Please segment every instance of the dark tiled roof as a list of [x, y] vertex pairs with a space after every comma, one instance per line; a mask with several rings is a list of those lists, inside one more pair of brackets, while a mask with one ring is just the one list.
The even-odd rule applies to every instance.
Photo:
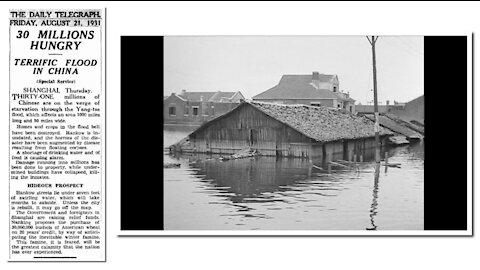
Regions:
[[346, 99], [347, 101], [354, 102], [355, 100], [350, 97]]
[[200, 101], [200, 98], [203, 97], [203, 100], [206, 101], [212, 97], [216, 92], [187, 92], [177, 95], [189, 101]]
[[[343, 139], [354, 139], [371, 137], [375, 137], [374, 127], [374, 123], [365, 117], [356, 115], [340, 110], [323, 107], [317, 107], [302, 105], [284, 105], [271, 103], [255, 102], [250, 102], [251, 105], [268, 115], [286, 124], [307, 136], [321, 142], [333, 141]], [[394, 133], [380, 126], [380, 135], [390, 135]]]
[[229, 98], [233, 96], [236, 92], [223, 92], [219, 91], [217, 92], [186, 92], [183, 94], [179, 94], [178, 96], [183, 98], [189, 101], [200, 101], [200, 97], [203, 97], [203, 101], [210, 101], [219, 102], [222, 97], [226, 97]]
[[209, 101], [214, 102], [220, 102], [222, 99], [223, 98], [229, 99], [233, 97], [236, 93], [237, 92], [219, 92], [221, 91], [217, 92], [209, 99]]
[[[319, 81], [324, 82], [330, 82], [335, 76], [336, 75], [320, 74], [318, 75]], [[311, 78], [314, 76], [311, 75], [307, 75]]]
[[355, 100], [350, 97], [345, 97], [339, 93], [337, 93], [339, 92], [335, 93], [338, 97], [340, 99], [344, 101], [352, 102], [352, 104]]
[[[257, 100], [266, 99], [341, 99], [338, 95], [331, 91], [326, 89], [316, 89], [312, 84], [312, 75], [283, 75], [278, 85], [275, 86], [253, 97], [253, 99], [259, 99]], [[320, 80], [322, 82], [330, 82], [334, 75], [319, 74]]]

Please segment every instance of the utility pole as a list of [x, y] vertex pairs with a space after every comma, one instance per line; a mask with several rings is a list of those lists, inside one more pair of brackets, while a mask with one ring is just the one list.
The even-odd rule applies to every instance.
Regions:
[[374, 109], [375, 123], [374, 127], [375, 135], [375, 159], [376, 163], [380, 163], [380, 149], [379, 128], [379, 116], [378, 109], [377, 88], [376, 66], [376, 63], [375, 44], [378, 38], [378, 36], [371, 36], [371, 40], [367, 35], [367, 38], [372, 47], [373, 66], [373, 70], [374, 102]]

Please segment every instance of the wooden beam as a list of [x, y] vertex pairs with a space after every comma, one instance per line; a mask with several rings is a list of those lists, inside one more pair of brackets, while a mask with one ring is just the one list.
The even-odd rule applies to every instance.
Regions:
[[386, 163], [381, 165], [385, 166], [394, 167], [398, 167], [402, 164], [400, 163]]
[[334, 165], [346, 168], [350, 168], [352, 167], [343, 164], [331, 161], [329, 163], [333, 165]]
[[324, 169], [323, 168], [312, 164], [312, 167], [320, 170], [326, 170]]

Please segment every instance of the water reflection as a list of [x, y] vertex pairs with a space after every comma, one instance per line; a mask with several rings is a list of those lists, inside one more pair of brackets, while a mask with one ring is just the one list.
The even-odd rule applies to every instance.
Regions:
[[[371, 227], [368, 227], [367, 230], [375, 230], [378, 228], [375, 224], [374, 217], [375, 217], [377, 213], [378, 201], [378, 188], [380, 172], [380, 164], [376, 164], [375, 166], [374, 183], [373, 190], [372, 203], [370, 209], [370, 219]], [[388, 166], [385, 166], [386, 170], [385, 172], [387, 172], [387, 170]]]
[[[180, 169], [164, 169], [166, 229], [312, 229], [316, 230], [331, 229], [339, 230], [346, 229], [366, 230], [391, 229], [423, 229], [423, 168], [424, 160], [423, 143], [418, 144], [386, 149], [382, 153], [382, 159], [387, 152], [389, 162], [402, 164], [399, 168], [393, 167], [381, 172], [382, 167], [369, 163], [361, 165], [358, 170], [334, 167], [330, 174], [322, 160], [313, 160], [313, 164], [323, 168], [312, 167], [308, 159], [292, 158], [259, 157], [225, 161], [220, 161], [217, 155], [196, 154], [192, 155], [168, 155], [164, 157], [183, 164]], [[163, 140], [174, 140], [170, 137]]]
[[[268, 210], [281, 210], [286, 208], [290, 205], [305, 204], [309, 209], [314, 208], [323, 211], [336, 211], [335, 207], [328, 207], [323, 198], [337, 197], [342, 191], [348, 189], [348, 183], [366, 173], [373, 173], [372, 164], [365, 164], [349, 169], [335, 167], [333, 170], [312, 167], [312, 163], [327, 166], [322, 160], [315, 160], [311, 162], [307, 159], [293, 158], [258, 157], [224, 161], [219, 160], [219, 155], [194, 154], [186, 156], [175, 156], [179, 159], [186, 158], [193, 174], [204, 186], [194, 193], [207, 194], [212, 197], [220, 198], [223, 200], [209, 203], [218, 205], [227, 204], [235, 208], [232, 212], [223, 214], [222, 216], [240, 216], [246, 218], [259, 218], [268, 219], [273, 217], [266, 214], [253, 214], [256, 204], [261, 204]], [[378, 180], [379, 174], [377, 168], [375, 175], [377, 184], [373, 199], [376, 200], [378, 190]], [[373, 225], [373, 216], [377, 213], [373, 209], [371, 219]], [[376, 201], [372, 207], [376, 207]], [[307, 213], [311, 210], [303, 210]]]
[[[304, 159], [295, 159], [268, 157], [261, 157], [232, 160], [223, 162], [214, 157], [212, 158], [198, 155], [190, 158], [194, 161], [189, 165], [199, 170], [194, 174], [210, 181], [214, 188], [221, 188], [222, 193], [215, 196], [224, 196], [229, 198], [233, 202], [238, 203], [273, 202], [284, 201], [284, 199], [272, 196], [274, 193], [283, 194], [294, 191], [299, 191], [302, 187], [306, 185], [305, 181], [309, 179], [312, 169], [308, 160]], [[327, 181], [324, 185], [317, 185], [326, 187], [322, 190], [336, 190], [335, 186], [330, 186]]]

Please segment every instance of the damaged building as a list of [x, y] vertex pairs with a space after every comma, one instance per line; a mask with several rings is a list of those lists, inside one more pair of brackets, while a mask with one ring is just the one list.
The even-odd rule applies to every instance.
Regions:
[[[337, 159], [351, 160], [353, 155], [365, 155], [365, 150], [374, 148], [375, 144], [374, 122], [362, 116], [358, 116], [348, 112], [331, 108], [302, 105], [291, 105], [257, 102], [243, 102], [233, 110], [204, 124], [179, 143], [172, 146], [170, 151], [221, 154], [232, 154], [247, 148], [254, 149], [262, 155], [273, 156], [315, 158], [320, 157], [332, 160]], [[386, 143], [387, 136], [392, 136], [392, 132], [380, 126], [379, 132], [382, 146]]]

